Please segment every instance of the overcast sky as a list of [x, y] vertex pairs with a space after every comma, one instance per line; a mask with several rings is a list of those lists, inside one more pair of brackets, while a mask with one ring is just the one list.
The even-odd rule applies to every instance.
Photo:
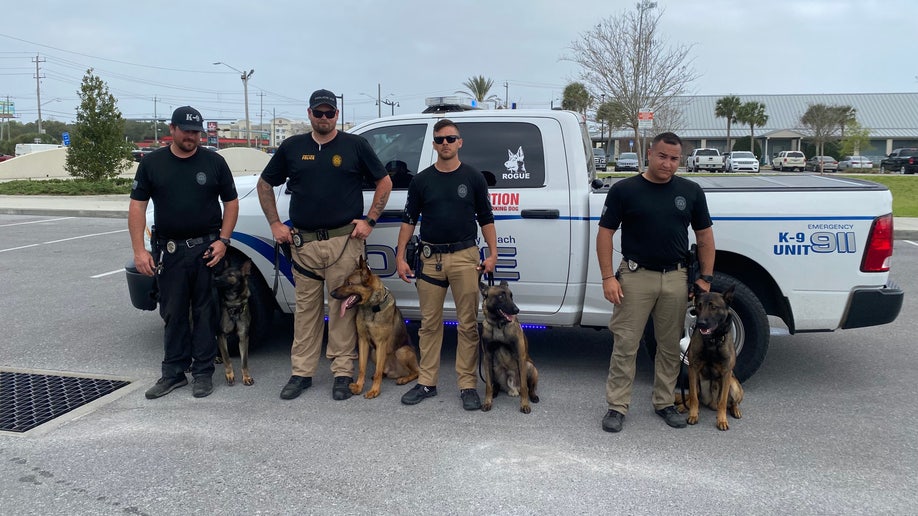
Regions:
[[[600, 20], [635, 8], [635, 0], [454, 0], [438, 2], [426, 0], [235, 1], [144, 3], [70, 0], [22, 2], [6, 13], [0, 31], [0, 101], [9, 96], [21, 121], [30, 122], [38, 118], [34, 58], [40, 59], [42, 120], [73, 121], [82, 76], [90, 66], [109, 85], [125, 118], [153, 117], [154, 109], [161, 118], [185, 103], [199, 108], [207, 119], [235, 120], [244, 118], [243, 86], [238, 73], [212, 62], [222, 61], [239, 70], [255, 70], [249, 82], [249, 111], [254, 125], [273, 116], [305, 120], [305, 99], [313, 89], [327, 88], [344, 97], [344, 120], [357, 123], [377, 117], [377, 85], [384, 100], [398, 103], [395, 114], [422, 111], [425, 97], [454, 94], [470, 76], [484, 75], [495, 80], [492, 93], [524, 107], [547, 107], [560, 100], [564, 85], [578, 79], [579, 67], [566, 59], [571, 44]], [[690, 53], [700, 74], [690, 93], [715, 95], [910, 92], [918, 90], [915, 23], [918, 18], [918, 0], [772, 0], [765, 2], [730, 0], [656, 0], [663, 13], [659, 33], [672, 45], [694, 45]], [[392, 112], [390, 105], [382, 105], [384, 115]]]

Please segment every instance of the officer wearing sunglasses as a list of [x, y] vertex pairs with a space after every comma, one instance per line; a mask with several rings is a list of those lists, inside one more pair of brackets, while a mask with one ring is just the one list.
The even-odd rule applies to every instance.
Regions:
[[[281, 399], [294, 399], [312, 384], [312, 377], [317, 367], [323, 339], [324, 317], [323, 295], [327, 284], [330, 290], [343, 283], [365, 251], [365, 240], [373, 230], [386, 205], [392, 186], [388, 172], [364, 137], [337, 131], [337, 97], [330, 90], [320, 89], [310, 95], [308, 115], [313, 129], [311, 133], [293, 136], [284, 140], [264, 170], [258, 183], [258, 197], [275, 240], [282, 244], [293, 244], [291, 250], [296, 292], [296, 307], [291, 355], [292, 376], [280, 393]], [[341, 301], [327, 296], [329, 311], [327, 357], [331, 360], [331, 369], [335, 378], [332, 390], [333, 400], [349, 399], [356, 353], [355, 310], [349, 310], [339, 317]], [[279, 219], [273, 187], [286, 183], [290, 192], [289, 223]], [[373, 201], [365, 216], [362, 189], [364, 178], [376, 184]]]
[[[458, 128], [451, 120], [443, 119], [435, 124], [433, 144], [438, 156], [435, 164], [417, 174], [408, 187], [407, 200], [399, 235], [396, 261], [399, 277], [408, 282], [410, 276], [415, 276], [422, 321], [419, 332], [420, 374], [417, 385], [402, 396], [402, 404], [413, 405], [436, 395], [443, 333], [443, 305], [447, 289], [452, 292], [458, 318], [456, 362], [457, 381], [463, 408], [467, 410], [481, 409], [476, 376], [479, 335], [477, 327], [479, 274], [493, 272], [497, 260], [496, 231], [486, 181], [482, 173], [459, 160], [458, 154], [462, 141]], [[421, 255], [418, 270], [412, 272], [406, 258], [406, 248], [420, 220]], [[479, 267], [478, 226], [489, 250], [488, 256]]]

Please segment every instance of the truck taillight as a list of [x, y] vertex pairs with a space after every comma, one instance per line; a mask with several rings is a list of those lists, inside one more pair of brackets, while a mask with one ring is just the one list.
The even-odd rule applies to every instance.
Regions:
[[893, 253], [893, 218], [892, 213], [879, 217], [874, 220], [868, 236], [865, 253], [860, 268], [862, 272], [887, 272], [890, 268], [890, 259]]

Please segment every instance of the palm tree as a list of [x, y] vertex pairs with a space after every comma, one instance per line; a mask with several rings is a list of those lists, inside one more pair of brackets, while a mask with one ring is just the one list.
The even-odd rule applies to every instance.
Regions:
[[718, 118], [726, 118], [727, 122], [727, 145], [726, 152], [732, 152], [731, 131], [731, 124], [737, 122], [736, 114], [741, 105], [740, 98], [734, 95], [730, 95], [717, 100], [715, 108], [715, 116]]
[[754, 133], [754, 127], [758, 126], [761, 127], [768, 121], [768, 116], [765, 112], [766, 106], [761, 103], [752, 101], [741, 105], [737, 110], [736, 117], [737, 121], [741, 123], [750, 125], [751, 136], [750, 137], [750, 151], [755, 152]]
[[495, 101], [499, 103], [500, 99], [495, 95], [488, 95], [493, 85], [493, 79], [487, 78], [481, 75], [475, 77], [471, 77], [462, 84], [467, 90], [457, 90], [456, 93], [469, 95], [479, 103], [487, 101]]
[[593, 99], [584, 84], [578, 82], [574, 82], [567, 85], [563, 91], [562, 108], [566, 110], [570, 110], [585, 114], [592, 103]]

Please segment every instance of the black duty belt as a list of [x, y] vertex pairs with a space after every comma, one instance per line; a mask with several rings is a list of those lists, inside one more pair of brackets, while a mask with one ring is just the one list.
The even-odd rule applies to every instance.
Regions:
[[300, 247], [304, 244], [310, 242], [327, 240], [332, 238], [351, 234], [355, 228], [355, 224], [348, 224], [337, 228], [329, 229], [308, 230], [296, 228], [293, 229], [293, 243], [296, 247]]
[[444, 244], [435, 244], [423, 242], [422, 243], [421, 251], [424, 257], [429, 257], [434, 254], [447, 254], [457, 252], [477, 245], [476, 240], [467, 240], [463, 241]]
[[640, 268], [651, 271], [664, 273], [686, 268], [685, 264], [681, 262], [667, 265], [660, 265], [644, 264], [625, 258], [629, 270], [634, 271]]
[[159, 238], [157, 242], [159, 246], [171, 254], [182, 248], [186, 248], [190, 249], [203, 244], [209, 244], [219, 239], [219, 233], [213, 233], [205, 236], [183, 239], [177, 239]]

